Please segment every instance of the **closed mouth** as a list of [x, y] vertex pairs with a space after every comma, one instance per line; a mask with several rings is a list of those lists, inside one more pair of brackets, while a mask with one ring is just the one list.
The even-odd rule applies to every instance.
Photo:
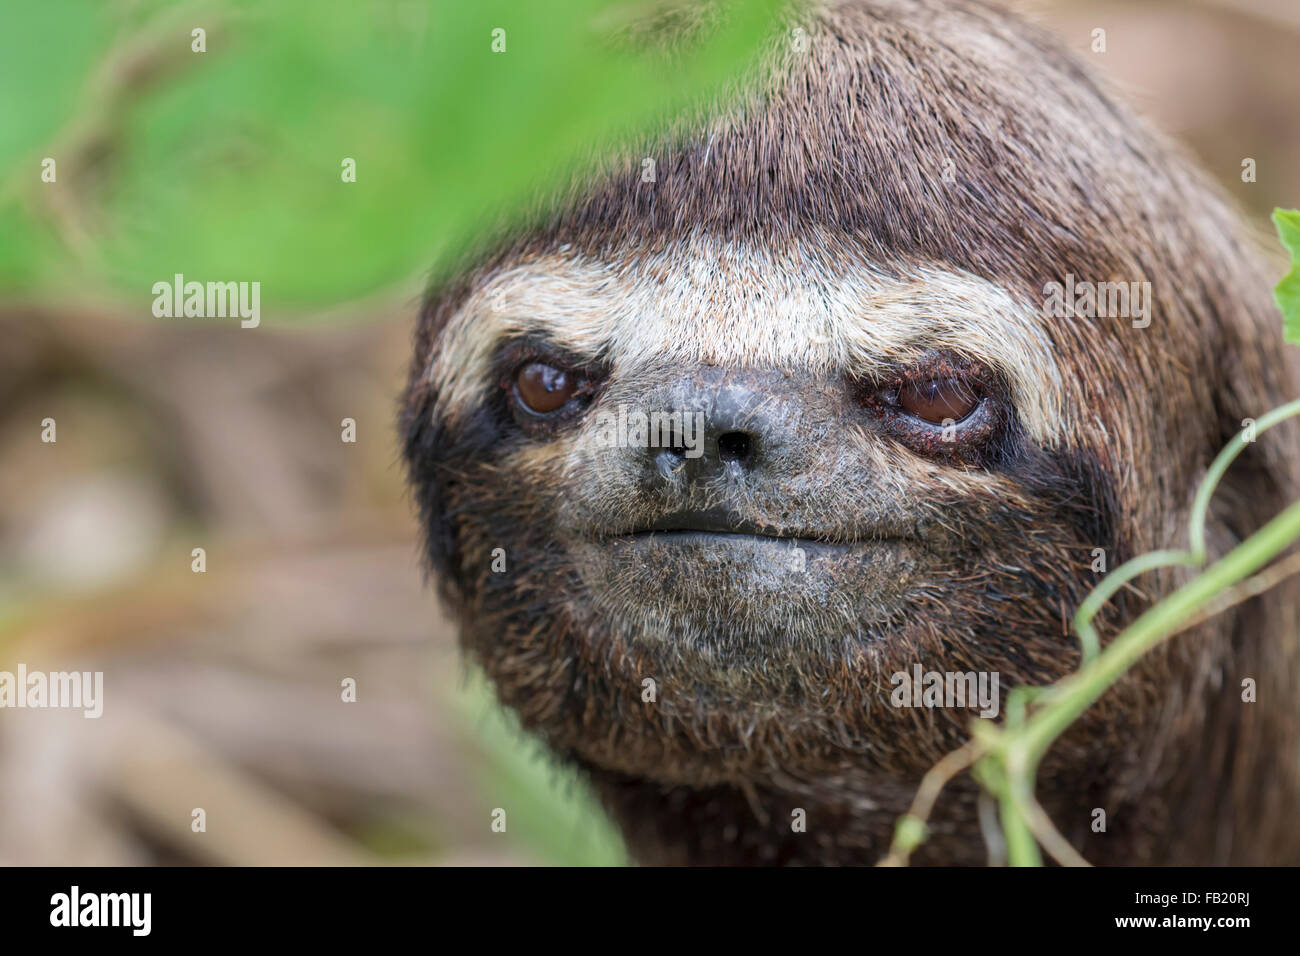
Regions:
[[606, 540], [657, 539], [667, 542], [694, 543], [709, 541], [723, 543], [730, 539], [738, 543], [746, 539], [761, 539], [801, 546], [842, 546], [873, 544], [897, 540], [902, 536], [890, 533], [862, 535], [847, 535], [838, 531], [818, 531], [798, 526], [783, 527], [751, 520], [720, 509], [677, 512], [663, 517], [645, 526], [608, 535]]
[[634, 537], [667, 535], [709, 534], [758, 537], [791, 540], [819, 540], [824, 542], [834, 537], [804, 529], [784, 528], [748, 519], [722, 509], [680, 511], [666, 515], [647, 525], [624, 532], [616, 537]]
[[725, 552], [738, 551], [751, 554], [803, 551], [810, 557], [820, 556], [829, 557], [854, 553], [862, 547], [838, 541], [829, 541], [823, 538], [738, 531], [716, 531], [691, 529], [641, 531], [610, 540], [624, 543], [623, 547], [634, 548], [649, 547], [682, 548], [684, 553], [694, 551]]

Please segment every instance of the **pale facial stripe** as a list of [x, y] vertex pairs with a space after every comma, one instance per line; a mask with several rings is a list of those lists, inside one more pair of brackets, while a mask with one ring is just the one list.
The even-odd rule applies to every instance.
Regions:
[[[537, 331], [576, 354], [605, 357], [617, 371], [653, 361], [807, 369], [816, 372], [848, 371], [866, 376], [917, 359], [929, 349], [948, 349], [1003, 372], [1025, 427], [1038, 443], [1052, 447], [1063, 430], [1060, 373], [1037, 308], [1014, 300], [1003, 288], [968, 273], [923, 267], [901, 280], [843, 260], [843, 243], [805, 243], [789, 253], [701, 237], [675, 244], [666, 254], [606, 264], [561, 252], [499, 271], [469, 297], [445, 327], [429, 376], [440, 397], [436, 414], [452, 421], [485, 398], [493, 352], [506, 337]], [[823, 249], [836, 249], [840, 261], [833, 261]]]

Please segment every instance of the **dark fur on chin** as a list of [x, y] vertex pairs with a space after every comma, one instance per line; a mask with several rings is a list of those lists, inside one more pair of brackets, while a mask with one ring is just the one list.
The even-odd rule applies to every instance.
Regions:
[[[973, 711], [891, 707], [889, 675], [920, 662], [926, 670], [1000, 672], [1002, 688], [1053, 681], [1078, 665], [1078, 643], [1066, 623], [1098, 577], [1090, 571], [1092, 549], [1105, 548], [1110, 568], [1137, 552], [1185, 546], [1188, 507], [1210, 459], [1250, 419], [1295, 396], [1296, 369], [1283, 350], [1267, 272], [1227, 203], [1170, 145], [1106, 96], [1070, 54], [1016, 17], [974, 0], [865, 0], [831, 5], [809, 25], [810, 52], [780, 59], [768, 89], [739, 112], [659, 142], [656, 189], [617, 167], [431, 295], [420, 321], [401, 426], [430, 565], [461, 624], [463, 644], [528, 728], [589, 774], [641, 861], [673, 863], [870, 863], [879, 860], [925, 769], [965, 740]], [[853, 476], [841, 447], [818, 450], [827, 488], [755, 502], [755, 508], [850, 516], [885, 498], [918, 529], [904, 604], [876, 608], [828, 644], [811, 631], [753, 650], [744, 609], [726, 608], [734, 633], [691, 621], [678, 642], [641, 640], [597, 605], [564, 515], [600, 504], [617, 475], [576, 478], [511, 425], [499, 388], [455, 421], [438, 416], [428, 370], [447, 319], [493, 268], [566, 244], [612, 262], [642, 255], [695, 231], [782, 248], [830, 236], [847, 256], [893, 268], [928, 262], [965, 270], [1033, 300], [1067, 274], [1153, 283], [1154, 322], [1137, 330], [1126, 320], [1044, 320], [1066, 374], [1068, 434], [1052, 449], [1038, 447], [1013, 422], [995, 460], [962, 470], [957, 485], [899, 453], [884, 477]], [[1062, 833], [1094, 863], [1300, 863], [1300, 832], [1292, 818], [1300, 791], [1300, 705], [1290, 683], [1299, 663], [1297, 589], [1289, 584], [1220, 615], [1152, 652], [1068, 732], [1041, 766], [1037, 792]], [[1219, 492], [1210, 530], [1212, 555], [1220, 555], [1297, 497], [1300, 437], [1285, 425], [1245, 452]], [[918, 863], [983, 862], [973, 783], [959, 780], [940, 801]], [[1101, 623], [1105, 638], [1190, 574], [1168, 570], [1146, 576], [1116, 600]], [[492, 549], [508, 546], [509, 573], [491, 573]], [[656, 572], [630, 569], [629, 589], [653, 585]], [[1258, 703], [1241, 702], [1242, 679], [1258, 682]], [[808, 832], [791, 832], [792, 810], [807, 810]], [[660, 688], [655, 706], [640, 700], [645, 677]], [[1093, 808], [1106, 810], [1108, 832], [1092, 833]], [[955, 160], [956, 184], [941, 181], [945, 159]], [[889, 498], [887, 478], [913, 492]]]

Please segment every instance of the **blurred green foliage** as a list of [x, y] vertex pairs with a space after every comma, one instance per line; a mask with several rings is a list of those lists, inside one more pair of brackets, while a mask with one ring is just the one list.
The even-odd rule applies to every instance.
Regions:
[[[769, 33], [777, 0], [736, 1], [718, 27], [700, 31], [672, 52], [618, 40], [629, 21], [667, 23], [699, 15], [700, 0], [570, 0], [543, 3], [514, 0], [278, 0], [274, 3], [231, 0], [175, 4], [158, 0], [50, 0], [5, 6], [0, 38], [0, 293], [111, 288], [148, 303], [151, 284], [179, 272], [200, 281], [261, 281], [263, 307], [301, 308], [348, 301], [407, 280], [463, 251], [490, 217], [502, 216], [571, 175], [573, 164], [618, 136], [633, 134], [737, 74]], [[41, 181], [46, 156], [57, 162], [57, 181]], [[343, 160], [356, 160], [356, 182], [343, 182]], [[206, 52], [194, 52], [196, 28], [205, 30]]]
[[505, 843], [528, 857], [551, 864], [574, 866], [606, 866], [626, 864], [627, 857], [621, 840], [585, 783], [573, 772], [556, 764], [538, 742], [522, 737], [516, 718], [500, 708], [486, 678], [476, 670], [465, 688], [452, 701], [485, 761], [475, 785], [484, 806], [506, 810]]
[[1290, 254], [1292, 267], [1290, 271], [1275, 288], [1275, 298], [1283, 315], [1286, 341], [1300, 345], [1300, 210], [1288, 210], [1276, 209], [1272, 216], [1283, 245]]

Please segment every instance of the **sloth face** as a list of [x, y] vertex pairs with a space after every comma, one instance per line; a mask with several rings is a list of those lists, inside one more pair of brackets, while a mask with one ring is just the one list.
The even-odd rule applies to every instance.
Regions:
[[[1064, 604], [1088, 579], [1088, 554], [1105, 542], [1104, 477], [1059, 443], [1063, 379], [1034, 308], [986, 280], [940, 268], [891, 275], [850, 264], [810, 274], [774, 251], [696, 240], [638, 262], [603, 263], [559, 252], [497, 267], [461, 302], [442, 330], [427, 377], [437, 391], [435, 471], [453, 602], [465, 610], [466, 642], [522, 711], [590, 707], [592, 697], [626, 695], [610, 732], [657, 736], [674, 717], [750, 724], [773, 719], [828, 722], [846, 708], [887, 709], [892, 675], [922, 661], [928, 669], [999, 672], [1004, 683], [1056, 676], [1075, 658], [1061, 626]], [[559, 737], [550, 723], [551, 740], [602, 761], [591, 740]], [[659, 703], [653, 710], [632, 708], [649, 679]]]
[[[673, 861], [876, 861], [925, 770], [967, 739], [981, 706], [896, 706], [897, 674], [995, 675], [1001, 688], [1053, 682], [1079, 663], [1070, 617], [1101, 575], [1136, 553], [1184, 545], [1190, 503], [1211, 459], [1244, 423], [1295, 395], [1266, 274], [1227, 203], [1178, 154], [1105, 93], [1070, 53], [993, 4], [901, 0], [817, 3], [799, 49], [782, 42], [736, 107], [686, 118], [616, 155], [484, 249], [484, 256], [433, 290], [421, 318], [402, 424], [431, 567], [460, 625], [463, 644], [522, 722], [594, 781], [635, 845], [673, 847]], [[1244, 711], [1231, 691], [1238, 676], [1292, 674], [1296, 593], [1278, 589], [1156, 649], [1077, 721], [1038, 767], [1043, 805], [1085, 840], [1092, 807], [1111, 807], [1143, 844], [1107, 836], [1115, 860], [1206, 860], [1206, 846], [1246, 847], [1236, 821], [1280, 820], [1290, 792], [1275, 755], [1295, 748], [1294, 695], [1280, 685]], [[1300, 442], [1277, 431], [1245, 452], [1221, 485], [1206, 530], [1212, 553], [1222, 553], [1296, 498]], [[972, 786], [936, 806], [934, 860], [982, 861]], [[1103, 642], [1188, 572], [1144, 575], [1095, 621]], [[1078, 282], [1146, 290], [1134, 311], [1048, 308]], [[814, 807], [819, 834], [787, 838], [790, 809]], [[1283, 833], [1264, 827], [1251, 840], [1272, 860]]]

